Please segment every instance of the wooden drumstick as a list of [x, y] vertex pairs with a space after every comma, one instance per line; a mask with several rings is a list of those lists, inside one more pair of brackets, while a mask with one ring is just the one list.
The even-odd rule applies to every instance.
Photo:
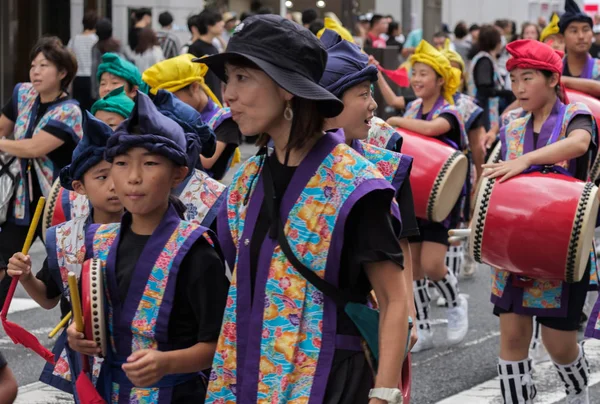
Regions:
[[452, 229], [447, 233], [452, 237], [457, 237], [462, 239], [467, 238], [469, 238], [471, 234], [471, 229]]
[[48, 338], [54, 338], [54, 337], [60, 330], [66, 326], [67, 322], [71, 319], [72, 315], [72, 312], [69, 312], [60, 322], [48, 335]]
[[84, 327], [81, 302], [77, 282], [77, 278], [74, 272], [69, 272], [68, 277], [68, 281], [71, 298], [72, 311], [76, 327], [77, 332], [84, 332]]
[[465, 238], [454, 236], [448, 238], [448, 242], [451, 244], [463, 241], [464, 239]]

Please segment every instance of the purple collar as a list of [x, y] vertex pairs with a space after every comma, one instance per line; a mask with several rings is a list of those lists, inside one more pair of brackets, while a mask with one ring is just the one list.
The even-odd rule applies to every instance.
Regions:
[[[444, 102], [444, 97], [440, 96], [434, 105], [432, 109], [428, 112], [426, 121], [431, 121], [432, 119], [433, 114], [432, 113], [438, 110], [442, 107]], [[421, 105], [417, 114], [417, 118], [415, 119], [422, 119], [423, 113], [423, 103], [421, 103]]]
[[[586, 64], [581, 74], [578, 78], [588, 79], [592, 79], [593, 73], [594, 64], [595, 60], [588, 53]], [[570, 69], [568, 67], [568, 59], [566, 55], [563, 60], [563, 73], [567, 71], [567, 69], [570, 73]]]
[[549, 143], [553, 143], [556, 142], [561, 132], [561, 119], [564, 114], [566, 107], [558, 98], [549, 116], [542, 126], [536, 143], [534, 146], [533, 113], [527, 123], [526, 131], [524, 140], [523, 153], [528, 153], [543, 147]]

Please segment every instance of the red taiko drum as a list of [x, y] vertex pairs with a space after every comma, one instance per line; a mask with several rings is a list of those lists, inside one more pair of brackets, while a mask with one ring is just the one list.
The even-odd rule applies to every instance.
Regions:
[[78, 217], [87, 215], [89, 212], [89, 202], [86, 196], [78, 194], [77, 192], [67, 190], [61, 186], [59, 178], [54, 183], [47, 198], [47, 203], [45, 204], [42, 221], [42, 237], [45, 242], [46, 233], [47, 229]]
[[435, 222], [441, 222], [446, 219], [457, 202], [467, 178], [468, 160], [464, 154], [441, 141], [435, 138], [423, 136], [403, 129], [396, 129], [403, 136], [403, 154], [414, 157], [410, 178], [410, 182], [414, 199], [415, 213], [417, 217]]
[[590, 254], [599, 206], [598, 189], [593, 183], [586, 183], [565, 175], [538, 172], [516, 176], [502, 183], [484, 177], [478, 193], [470, 233], [470, 255], [477, 261], [524, 277], [546, 280], [560, 280], [572, 283], [580, 281], [584, 275]]
[[101, 349], [102, 358], [106, 356], [107, 344], [106, 325], [105, 325], [103, 276], [102, 269], [102, 261], [98, 259], [89, 259], [84, 262], [81, 275], [81, 284], [82, 292], [81, 296], [82, 302], [82, 312], [85, 328], [84, 332], [86, 339], [95, 341]]

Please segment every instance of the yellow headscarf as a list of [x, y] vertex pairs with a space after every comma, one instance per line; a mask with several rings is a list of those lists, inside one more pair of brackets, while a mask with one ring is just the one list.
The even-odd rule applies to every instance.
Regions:
[[185, 54], [159, 62], [143, 72], [142, 80], [150, 86], [150, 93], [156, 94], [160, 88], [173, 93], [195, 82], [198, 82], [206, 94], [221, 108], [221, 104], [209, 87], [205, 83], [204, 78], [208, 70], [207, 64], [199, 63], [195, 63], [191, 61], [196, 57], [190, 54]]
[[559, 24], [560, 18], [557, 13], [553, 13], [550, 23], [542, 30], [540, 37], [540, 41], [543, 42], [549, 37], [560, 33]]
[[457, 63], [461, 66], [461, 70], [464, 74], [465, 70], [465, 64], [463, 59], [461, 55], [457, 52], [451, 49], [450, 46], [451, 42], [450, 39], [446, 39], [444, 46], [444, 47], [441, 51], [442, 55], [444, 55], [452, 64], [452, 62]]
[[354, 44], [354, 39], [350, 32], [335, 20], [331, 18], [325, 16], [324, 23], [325, 27], [317, 33], [317, 37], [320, 39], [326, 29], [334, 30], [341, 38], [350, 42]]
[[460, 70], [452, 67], [449, 60], [439, 51], [426, 41], [422, 40], [409, 60], [411, 67], [416, 63], [423, 63], [434, 69], [445, 81], [442, 91], [443, 91], [442, 95], [447, 102], [454, 104], [453, 96], [460, 86], [461, 78], [461, 74]]

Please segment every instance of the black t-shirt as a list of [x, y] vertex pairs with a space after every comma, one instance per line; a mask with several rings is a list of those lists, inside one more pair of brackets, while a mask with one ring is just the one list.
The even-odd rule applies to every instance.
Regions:
[[592, 57], [597, 59], [600, 58], [600, 44], [596, 43], [593, 43], [591, 47], [589, 52]]
[[57, 297], [61, 296], [60, 303], [61, 314], [61, 318], [68, 314], [71, 309], [71, 305], [68, 301], [62, 294], [60, 286], [56, 283], [55, 278], [52, 277], [50, 270], [48, 266], [48, 259], [46, 258], [43, 263], [42, 267], [38, 273], [36, 274], [36, 278], [43, 282], [46, 287], [46, 299], [54, 299]]
[[478, 129], [485, 126], [484, 117], [485, 114], [482, 112], [474, 119], [470, 127], [465, 129], [468, 131]]
[[222, 179], [229, 166], [229, 163], [231, 158], [241, 142], [241, 134], [238, 126], [231, 118], [224, 121], [216, 128], [215, 133], [217, 140], [227, 144], [222, 153], [213, 165], [210, 170], [214, 178], [218, 180]]
[[399, 206], [402, 225], [402, 229], [399, 238], [402, 239], [418, 235], [419, 231], [417, 220], [414, 209], [414, 201], [410, 182], [407, 178], [402, 186], [396, 194], [396, 200]]
[[[71, 162], [73, 151], [77, 144], [70, 133], [62, 129], [48, 126], [45, 126], [41, 129], [63, 141], [63, 144], [46, 155], [53, 163], [57, 172]], [[2, 109], [2, 114], [13, 122], [16, 122], [19, 113], [13, 104], [13, 100], [11, 97]], [[59, 102], [64, 101], [64, 97], [55, 101], [47, 103], [39, 103], [34, 125], [37, 125], [49, 108]], [[42, 193], [38, 183], [36, 170], [31, 170], [33, 186], [33, 201], [38, 200]]]
[[[439, 137], [445, 137], [454, 142], [459, 148], [461, 145], [461, 136], [460, 125], [457, 119], [453, 114], [449, 113], [443, 113], [438, 116], [438, 118], [446, 119], [451, 126], [451, 129], [446, 133]], [[426, 121], [430, 112], [426, 113], [423, 113], [421, 119]]]
[[[349, 291], [354, 295], [367, 296], [372, 288], [364, 270], [365, 264], [391, 260], [402, 266], [403, 262], [402, 252], [398, 240], [399, 222], [391, 215], [390, 206], [391, 201], [389, 194], [385, 191], [375, 191], [360, 199], [352, 209], [347, 219], [344, 231], [344, 242], [342, 250], [339, 280], [339, 287], [343, 290]], [[257, 222], [250, 242], [250, 260], [252, 287], [253, 292], [258, 266], [258, 258], [262, 244], [268, 235], [271, 221], [267, 206], [263, 201]], [[295, 172], [297, 167], [291, 167], [281, 164], [274, 154], [269, 157], [276, 195], [283, 195]], [[343, 311], [338, 310], [338, 334], [351, 335], [360, 335], [352, 322]]]
[[[183, 349], [188, 348], [200, 342], [216, 342], [218, 339], [228, 293], [229, 283], [225, 275], [225, 269], [222, 261], [215, 249], [209, 245], [205, 238], [201, 237], [194, 244], [181, 262], [176, 282], [173, 306], [169, 323], [169, 338], [175, 349]], [[137, 235], [127, 227], [123, 227], [117, 253], [116, 276], [121, 302], [126, 298], [133, 275], [135, 266], [150, 236]], [[174, 387], [172, 403], [204, 402], [205, 386], [199, 377]]]
[[[207, 55], [214, 55], [219, 53], [217, 48], [211, 43], [204, 42], [203, 40], [198, 39], [189, 46], [188, 53], [192, 54], [197, 57], [201, 57]], [[205, 77], [205, 82], [218, 99], [222, 102], [221, 82], [219, 78], [209, 69]]]
[[128, 38], [129, 45], [131, 49], [131, 50], [135, 51], [136, 48], [138, 43], [139, 37], [139, 35], [142, 30], [142, 28], [138, 27], [134, 27], [129, 31]]
[[7, 366], [7, 362], [2, 353], [0, 351], [0, 369], [2, 369], [6, 367]]

